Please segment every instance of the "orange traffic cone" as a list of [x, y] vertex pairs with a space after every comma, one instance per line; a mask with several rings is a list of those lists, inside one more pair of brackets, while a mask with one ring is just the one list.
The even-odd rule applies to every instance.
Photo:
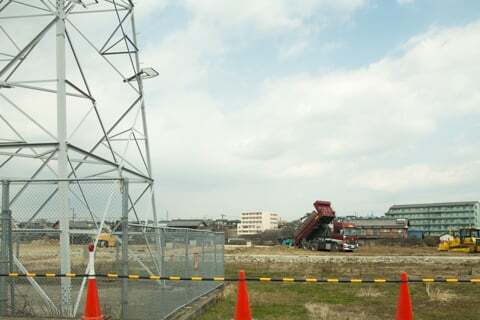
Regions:
[[408, 278], [406, 272], [401, 272], [401, 280], [400, 289], [397, 308], [396, 320], [413, 320], [413, 313], [412, 304], [409, 291], [408, 284]]
[[94, 266], [94, 245], [90, 243], [89, 248], [89, 274], [87, 286], [87, 293], [86, 297], [84, 315], [82, 316], [82, 320], [103, 320], [104, 318], [101, 312], [95, 275]]
[[252, 320], [251, 312], [249, 304], [249, 301], [246, 281], [245, 278], [245, 273], [242, 269], [239, 273], [238, 291], [237, 296], [237, 300], [235, 314], [235, 320]]

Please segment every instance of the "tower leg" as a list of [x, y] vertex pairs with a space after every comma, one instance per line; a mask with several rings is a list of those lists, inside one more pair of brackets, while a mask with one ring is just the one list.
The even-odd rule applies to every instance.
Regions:
[[[60, 180], [58, 183], [58, 208], [60, 227], [60, 250], [59, 254], [61, 274], [65, 274], [71, 271], [70, 253], [69, 218], [68, 191], [67, 156], [67, 146], [66, 141], [67, 133], [66, 122], [67, 124], [66, 113], [66, 84], [65, 80], [66, 76], [65, 47], [66, 36], [65, 31], [65, 0], [56, 0], [57, 11], [58, 19], [56, 25], [56, 60], [57, 82], [57, 137], [59, 145], [58, 156], [58, 177]], [[68, 316], [71, 314], [71, 279], [63, 277], [61, 280], [61, 306], [62, 314]]]

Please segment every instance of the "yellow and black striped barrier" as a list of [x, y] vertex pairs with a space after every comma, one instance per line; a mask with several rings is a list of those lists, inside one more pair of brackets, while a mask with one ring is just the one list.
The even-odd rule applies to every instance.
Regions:
[[[310, 277], [306, 278], [284, 277], [246, 277], [244, 281], [252, 282], [275, 283], [322, 283], [341, 284], [350, 283], [354, 284], [369, 283], [381, 284], [388, 283], [399, 283], [404, 282], [398, 278], [349, 278], [345, 277], [335, 278], [318, 278]], [[127, 275], [122, 275], [115, 273], [95, 274], [95, 278], [104, 278], [112, 280], [122, 279], [135, 280], [153, 280], [157, 281], [161, 280], [170, 281], [203, 281], [226, 282], [235, 282], [239, 281], [239, 277], [224, 277], [220, 276], [214, 277], [203, 277], [199, 276], [183, 277], [174, 275], [168, 276], [131, 274]], [[21, 278], [83, 278], [90, 276], [87, 274], [65, 273], [66, 274], [46, 273], [19, 273], [13, 272], [6, 274], [0, 274], [0, 277]], [[427, 277], [423, 278], [409, 278], [407, 283], [465, 283], [480, 284], [480, 278]]]

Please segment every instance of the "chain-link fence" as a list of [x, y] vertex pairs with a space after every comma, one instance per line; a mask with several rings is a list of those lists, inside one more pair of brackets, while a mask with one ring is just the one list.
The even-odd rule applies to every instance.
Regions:
[[[173, 276], [190, 277], [194, 276], [207, 277], [222, 276], [224, 272], [223, 267], [223, 251], [224, 237], [223, 233], [186, 229], [146, 227], [138, 225], [129, 225], [129, 273], [137, 274], [159, 270], [158, 274], [164, 276]], [[128, 319], [148, 319], [152, 314], [159, 319], [166, 318], [177, 310], [218, 287], [219, 283], [204, 281], [195, 282], [189, 281], [132, 282], [128, 281]], [[146, 295], [138, 296], [136, 292], [142, 292]]]
[[[2, 206], [0, 246], [0, 272], [5, 274], [11, 272], [44, 274], [48, 273], [65, 274], [64, 259], [69, 259], [72, 273], [83, 274], [87, 272], [88, 255], [87, 243], [96, 243], [95, 272], [100, 273], [132, 274], [189, 277], [193, 276], [210, 277], [223, 275], [223, 254], [224, 234], [207, 231], [155, 227], [155, 220], [148, 210], [148, 186], [123, 180], [89, 180], [68, 180], [68, 211], [63, 213], [59, 204], [58, 181], [3, 181], [1, 185]], [[101, 304], [105, 314], [116, 319], [164, 319], [177, 310], [218, 287], [218, 282], [146, 281], [97, 279]], [[10, 278], [0, 277], [0, 310], [1, 314], [27, 317], [66, 316], [77, 319], [83, 310], [85, 280], [81, 278]], [[62, 253], [62, 238], [67, 236], [68, 253]]]

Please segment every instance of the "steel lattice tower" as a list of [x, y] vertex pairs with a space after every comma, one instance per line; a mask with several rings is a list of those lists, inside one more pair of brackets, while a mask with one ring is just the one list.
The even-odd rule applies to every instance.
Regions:
[[[32, 180], [53, 179], [58, 181], [58, 187], [47, 196], [31, 217], [25, 217], [30, 221], [41, 214], [46, 203], [55, 201], [59, 211], [61, 272], [70, 272], [69, 189], [70, 179], [126, 178], [139, 182], [140, 187], [130, 189], [129, 204], [137, 219], [151, 219], [157, 225], [151, 159], [146, 119], [143, 80], [155, 76], [157, 72], [150, 68], [141, 68], [134, 15], [135, 8], [132, 0], [0, 0], [0, 177]], [[62, 312], [71, 315], [72, 300], [70, 280], [62, 277]], [[28, 182], [14, 197], [19, 198], [30, 187]], [[80, 187], [78, 196], [88, 208], [88, 202]], [[142, 205], [141, 214], [135, 209]], [[90, 211], [92, 220], [98, 218]]]

